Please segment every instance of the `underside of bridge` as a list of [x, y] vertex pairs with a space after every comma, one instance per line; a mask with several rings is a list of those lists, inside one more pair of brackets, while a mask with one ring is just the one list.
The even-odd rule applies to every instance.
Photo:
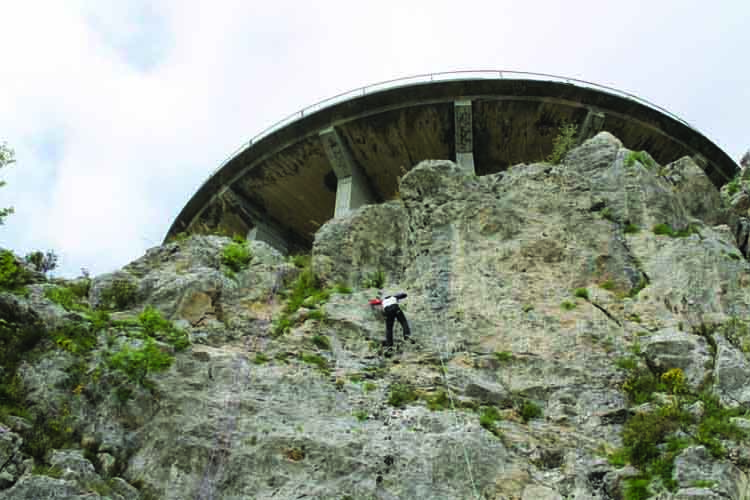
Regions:
[[479, 176], [501, 171], [515, 164], [541, 161], [551, 153], [554, 139], [564, 124], [577, 124], [579, 142], [605, 129], [619, 138], [631, 150], [646, 150], [662, 165], [686, 155], [695, 157], [717, 187], [729, 181], [739, 168], [720, 148], [691, 127], [654, 108], [619, 95], [564, 83], [533, 80], [483, 80], [437, 82], [399, 87], [342, 102], [290, 123], [246, 148], [229, 161], [199, 188], [172, 224], [165, 240], [184, 232], [239, 234], [267, 241], [285, 253], [310, 249], [316, 230], [330, 218], [341, 216], [364, 204], [381, 202], [396, 197], [398, 178], [424, 159], [450, 159]]

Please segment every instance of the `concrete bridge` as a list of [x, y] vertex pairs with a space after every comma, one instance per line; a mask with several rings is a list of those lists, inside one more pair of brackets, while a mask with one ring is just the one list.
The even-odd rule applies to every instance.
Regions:
[[387, 82], [334, 97], [287, 117], [240, 148], [201, 185], [174, 221], [164, 241], [182, 232], [224, 232], [264, 240], [284, 252], [308, 250], [319, 226], [364, 204], [381, 202], [396, 196], [398, 178], [423, 159], [452, 159], [468, 171], [480, 175], [499, 172], [514, 164], [541, 161], [549, 154], [560, 127], [566, 123], [578, 124], [578, 141], [582, 141], [605, 129], [615, 135], [631, 150], [646, 150], [662, 165], [686, 155], [694, 157], [717, 187], [729, 181], [740, 168], [727, 154], [694, 128], [666, 110], [630, 94], [587, 82], [548, 75], [496, 72], [446, 73]]

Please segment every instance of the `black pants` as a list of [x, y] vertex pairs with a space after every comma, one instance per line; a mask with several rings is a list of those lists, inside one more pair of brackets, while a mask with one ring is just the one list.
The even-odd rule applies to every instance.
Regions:
[[404, 314], [398, 306], [399, 305], [392, 305], [385, 308], [384, 311], [386, 322], [386, 346], [393, 346], [393, 333], [394, 319], [398, 319], [403, 331], [403, 335], [406, 340], [410, 335], [410, 329], [408, 323]]

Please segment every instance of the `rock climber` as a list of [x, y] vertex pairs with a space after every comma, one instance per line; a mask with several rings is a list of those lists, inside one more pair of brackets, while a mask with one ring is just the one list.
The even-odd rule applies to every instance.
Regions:
[[[407, 293], [400, 292], [394, 295], [388, 295], [382, 298], [371, 299], [369, 302], [371, 306], [382, 306], [382, 310], [386, 321], [386, 339], [383, 345], [384, 349], [389, 349], [393, 347], [393, 330], [394, 320], [397, 319], [401, 325], [404, 339], [409, 341], [411, 332], [406, 318], [398, 303], [407, 297]], [[382, 290], [379, 295], [382, 295]]]

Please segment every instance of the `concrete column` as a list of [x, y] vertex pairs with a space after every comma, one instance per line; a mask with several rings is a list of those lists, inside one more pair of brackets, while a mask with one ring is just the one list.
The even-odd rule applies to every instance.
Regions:
[[319, 132], [328, 158], [337, 179], [336, 203], [334, 217], [339, 217], [345, 215], [363, 205], [375, 203], [377, 199], [370, 186], [369, 180], [364, 172], [352, 159], [343, 141], [333, 126]]
[[579, 130], [577, 143], [580, 144], [593, 137], [598, 133], [603, 130], [604, 122], [606, 117], [604, 113], [591, 110], [589, 110]]
[[281, 235], [268, 224], [261, 221], [257, 221], [252, 229], [248, 232], [247, 237], [248, 240], [262, 241], [268, 244], [280, 252], [285, 255], [288, 254], [288, 244]]
[[247, 225], [251, 227], [246, 237], [248, 239], [265, 242], [286, 256], [288, 252], [289, 246], [285, 237], [286, 232], [282, 228], [259, 209], [252, 204], [252, 202], [236, 191], [229, 186], [225, 186], [218, 195], [231, 209], [235, 210], [240, 217]]
[[473, 154], [473, 134], [472, 111], [472, 100], [460, 100], [454, 102], [455, 145], [456, 157], [456, 164], [469, 173], [475, 174], [475, 168]]

